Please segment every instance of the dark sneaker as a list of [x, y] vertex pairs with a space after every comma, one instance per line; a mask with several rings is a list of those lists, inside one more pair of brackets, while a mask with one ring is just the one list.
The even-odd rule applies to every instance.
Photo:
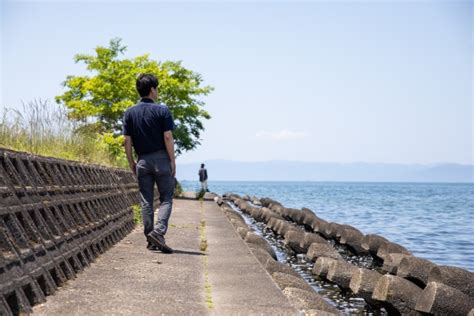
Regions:
[[147, 236], [147, 241], [153, 245], [154, 245], [160, 249], [163, 253], [168, 253], [168, 254], [173, 252], [172, 248], [168, 247], [165, 242], [165, 240], [163, 236], [159, 234], [154, 231], [151, 231]]
[[159, 247], [156, 246], [149, 242], [148, 241], [147, 248], [148, 250], [153, 251], [158, 251], [160, 250]]

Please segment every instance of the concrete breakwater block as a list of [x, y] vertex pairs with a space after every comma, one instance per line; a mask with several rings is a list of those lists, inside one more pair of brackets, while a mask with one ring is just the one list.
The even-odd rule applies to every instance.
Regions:
[[295, 218], [292, 218], [293, 221], [299, 225], [304, 225], [305, 220], [307, 216], [311, 217], [315, 214], [312, 211], [306, 208], [302, 208], [304, 209], [298, 210], [298, 212], [294, 213], [296, 215]]
[[271, 218], [284, 219], [280, 215], [273, 211], [267, 208], [262, 208], [262, 210], [260, 216], [265, 223], [267, 223], [269, 222]]
[[315, 262], [318, 258], [322, 257], [326, 257], [334, 259], [342, 259], [342, 257], [336, 249], [328, 243], [322, 243], [316, 242], [318, 243], [312, 243], [308, 249], [306, 256], [309, 260]]
[[457, 289], [474, 299], [474, 273], [473, 273], [461, 268], [449, 266], [437, 266], [432, 268], [428, 278], [428, 282], [434, 282], [443, 283], [449, 286]]
[[326, 244], [328, 243], [326, 239], [322, 238], [320, 235], [313, 233], [306, 233], [305, 231], [305, 235], [303, 240], [300, 244], [300, 247], [304, 248], [305, 250], [304, 252], [306, 253], [312, 243], [321, 243]]
[[449, 315], [456, 316], [467, 315], [474, 307], [474, 301], [472, 298], [458, 290], [442, 283], [434, 282], [429, 282], [418, 298], [415, 309], [420, 312], [438, 315]]
[[292, 208], [288, 208], [284, 207], [281, 211], [281, 216], [283, 216], [286, 220], [294, 222], [293, 218], [297, 218], [297, 216], [300, 211], [297, 209]]
[[358, 268], [352, 272], [352, 276], [350, 282], [349, 287], [352, 291], [352, 292], [368, 301], [372, 301], [372, 295], [375, 287], [378, 281], [383, 275], [376, 271], [363, 268]]
[[343, 228], [340, 237], [340, 243], [345, 245], [349, 247], [352, 252], [358, 255], [365, 255], [369, 253], [368, 251], [361, 246], [362, 240], [364, 236], [359, 230], [357, 230], [350, 228]]
[[301, 277], [297, 277], [293, 275], [283, 273], [279, 272], [274, 272], [271, 276], [275, 282], [279, 286], [281, 290], [283, 290], [288, 287], [298, 288], [307, 291], [314, 291], [312, 287]]
[[397, 275], [398, 269], [402, 259], [411, 255], [404, 254], [400, 253], [391, 253], [387, 255], [386, 256], [383, 262], [382, 270], [391, 274]]
[[336, 234], [335, 236], [337, 240], [341, 240], [340, 239], [344, 231], [348, 231], [351, 230], [360, 234], [363, 236], [362, 232], [356, 228], [350, 225], [344, 224], [340, 224], [336, 229]]
[[247, 234], [247, 233], [252, 231], [252, 230], [246, 227], [237, 227], [236, 230], [238, 234], [239, 234], [242, 239], [245, 239], [245, 237]]
[[318, 218], [315, 213], [311, 210], [307, 208], [303, 207], [302, 210], [303, 211], [305, 212], [305, 216], [304, 216], [302, 224], [307, 228], [311, 228], [312, 230], [312, 225], [315, 219], [316, 221]]
[[322, 219], [318, 218], [314, 220], [313, 221], [312, 226], [313, 232], [318, 233], [325, 237], [326, 237], [325, 232], [324, 234], [327, 225], [331, 224], [330, 223]]
[[276, 260], [277, 258], [275, 251], [273, 249], [269, 243], [268, 243], [264, 237], [260, 236], [253, 232], [248, 232], [244, 239], [248, 244], [252, 244], [266, 251], [272, 258]]
[[397, 275], [413, 282], [422, 288], [426, 286], [429, 275], [432, 268], [437, 265], [428, 260], [412, 256], [405, 256], [401, 261], [399, 266], [397, 270]]
[[282, 216], [283, 211], [284, 207], [280, 204], [272, 204], [268, 206], [265, 206], [269, 208], [269, 209]]
[[277, 234], [281, 236], [285, 236], [289, 231], [300, 231], [300, 229], [296, 226], [293, 224], [291, 224], [286, 221], [281, 221], [280, 224], [277, 229]]
[[276, 233], [276, 230], [278, 225], [281, 220], [277, 218], [273, 217], [268, 221], [267, 226], [269, 228], [275, 233]]
[[325, 257], [319, 257], [316, 261], [312, 270], [312, 274], [317, 276], [323, 279], [326, 279], [327, 275], [330, 265], [336, 261], [338, 260], [336, 259]]
[[261, 264], [261, 265], [265, 267], [265, 264], [266, 266], [268, 260], [275, 261], [268, 252], [258, 247], [252, 248], [254, 247], [249, 247], [252, 253]]
[[386, 243], [381, 244], [377, 252], [376, 256], [384, 261], [388, 254], [393, 253], [400, 253], [404, 254], [411, 255], [411, 252], [410, 252], [404, 247], [398, 244], [390, 242]]
[[336, 260], [329, 265], [328, 272], [326, 278], [330, 281], [338, 285], [341, 289], [346, 290], [351, 288], [349, 287], [353, 272], [358, 269], [358, 267], [346, 261], [342, 260]]
[[368, 234], [363, 237], [363, 238], [361, 242], [361, 246], [371, 254], [374, 256], [376, 255], [380, 246], [385, 243], [386, 243], [390, 242], [385, 238], [379, 235], [373, 234]]
[[300, 276], [296, 271], [286, 264], [279, 262], [275, 260], [270, 256], [269, 255], [268, 259], [263, 262], [261, 262], [266, 271], [271, 275], [276, 272], [292, 275], [299, 278]]
[[186, 192], [182, 192], [179, 197], [185, 199], [193, 199], [193, 200], [197, 199], [197, 197], [196, 192], [188, 191]]
[[305, 248], [304, 248], [300, 246], [304, 241], [305, 236], [305, 232], [301, 230], [290, 230], [289, 232], [288, 230], [284, 236], [284, 243], [289, 247], [296, 253], [304, 253], [306, 252]]
[[299, 274], [289, 266], [285, 264], [281, 263], [277, 261], [269, 255], [266, 251], [259, 248], [250, 248], [252, 253], [260, 263], [265, 270], [271, 275], [275, 273], [281, 273], [286, 275], [290, 275], [296, 278], [302, 278]]
[[372, 297], [372, 299], [382, 302], [384, 307], [388, 310], [389, 315], [395, 311], [403, 315], [416, 315], [415, 306], [422, 291], [423, 290], [413, 283], [400, 277], [387, 274], [381, 277], [376, 284]]
[[270, 198], [264, 197], [265, 198], [261, 198], [260, 200], [263, 206], [268, 207], [271, 205], [269, 204], [277, 205], [281, 205], [281, 203]]
[[233, 218], [244, 223], [245, 223], [245, 221], [241, 214], [229, 208], [224, 208], [223, 211], [228, 218]]
[[289, 300], [291, 305], [300, 310], [316, 310], [331, 313], [335, 315], [339, 315], [339, 310], [324, 300], [320, 295], [313, 291], [307, 291], [297, 288], [288, 287], [282, 292]]
[[313, 213], [309, 214], [310, 213], [306, 214], [304, 220], [303, 219], [303, 224], [306, 228], [311, 230], [315, 232], [319, 232], [314, 230], [317, 228], [319, 229], [319, 222], [324, 221]]
[[337, 223], [333, 222], [331, 222], [324, 226], [324, 231], [320, 231], [321, 235], [322, 233], [326, 238], [331, 239], [335, 239], [336, 237], [337, 230], [341, 225]]

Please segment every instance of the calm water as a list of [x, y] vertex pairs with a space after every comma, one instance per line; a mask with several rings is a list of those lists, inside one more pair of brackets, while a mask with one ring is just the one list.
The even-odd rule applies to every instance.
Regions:
[[[308, 207], [325, 220], [353, 225], [364, 233], [377, 233], [406, 247], [417, 256], [431, 260], [435, 263], [462, 267], [474, 272], [474, 184], [389, 183], [297, 182], [239, 182], [209, 181], [209, 189], [219, 194], [229, 192], [273, 198], [287, 207], [301, 208]], [[197, 191], [199, 187], [198, 182], [182, 181], [185, 190]]]

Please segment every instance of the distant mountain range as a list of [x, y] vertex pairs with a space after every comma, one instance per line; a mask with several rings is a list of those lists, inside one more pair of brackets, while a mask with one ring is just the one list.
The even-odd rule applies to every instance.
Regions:
[[[209, 176], [209, 180], [238, 181], [353, 181], [378, 182], [474, 182], [474, 165], [468, 165], [448, 163], [428, 165], [416, 164], [372, 163], [339, 163], [284, 161], [250, 162], [244, 162], [224, 160], [210, 160], [205, 162]], [[186, 163], [180, 164], [178, 160], [178, 180], [197, 180], [200, 163]]]

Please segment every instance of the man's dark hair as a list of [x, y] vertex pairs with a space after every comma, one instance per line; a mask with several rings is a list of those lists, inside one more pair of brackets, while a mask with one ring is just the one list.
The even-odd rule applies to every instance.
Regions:
[[203, 167], [205, 166], [202, 162], [201, 167], [201, 168], [205, 168]]
[[157, 88], [159, 83], [157, 78], [154, 75], [150, 74], [140, 74], [137, 79], [136, 82], [136, 88], [141, 97], [145, 97], [149, 95], [151, 90], [151, 88]]

